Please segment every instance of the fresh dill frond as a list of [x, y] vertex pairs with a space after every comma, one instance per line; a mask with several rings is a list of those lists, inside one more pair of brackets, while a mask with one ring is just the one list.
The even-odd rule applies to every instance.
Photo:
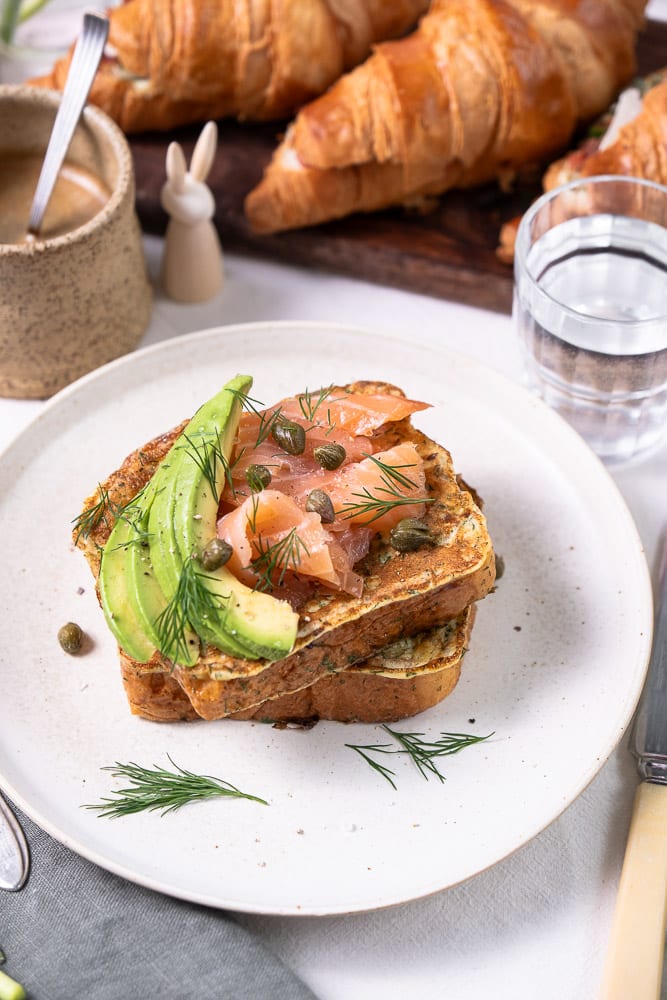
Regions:
[[345, 744], [345, 746], [357, 752], [370, 766], [384, 777], [394, 789], [398, 788], [394, 781], [395, 772], [381, 764], [370, 756], [370, 753], [399, 753], [388, 744], [376, 745], [361, 745]]
[[436, 740], [427, 739], [423, 733], [403, 732], [393, 729], [387, 725], [383, 725], [383, 729], [395, 740], [398, 746], [393, 748], [390, 744], [374, 745], [362, 745], [344, 744], [359, 753], [370, 766], [379, 773], [396, 789], [396, 785], [392, 778], [396, 773], [369, 757], [369, 753], [400, 754], [407, 754], [427, 781], [430, 774], [436, 776], [441, 783], [446, 780], [433, 759], [451, 755], [459, 752], [467, 747], [488, 740], [493, 733], [481, 737], [469, 734], [441, 732]]
[[141, 540], [142, 530], [140, 526], [144, 514], [144, 510], [140, 503], [145, 488], [141, 490], [124, 505], [116, 504], [111, 498], [107, 489], [103, 488], [100, 483], [98, 486], [99, 498], [95, 504], [83, 512], [71, 522], [76, 530], [75, 545], [81, 538], [88, 539], [97, 526], [104, 521], [105, 525], [110, 529], [117, 520], [123, 519], [132, 527], [137, 535], [137, 540]]
[[207, 620], [220, 614], [221, 608], [221, 599], [206, 586], [207, 575], [200, 572], [194, 559], [186, 559], [183, 565], [175, 593], [154, 623], [161, 652], [175, 663], [187, 659], [188, 649], [187, 631], [192, 630], [199, 635], [206, 630]]
[[347, 501], [335, 514], [345, 520], [356, 516], [365, 514], [372, 515], [364, 523], [369, 524], [398, 507], [406, 505], [431, 503], [436, 498], [414, 498], [406, 496], [398, 490], [396, 485], [385, 474], [381, 478], [382, 485], [375, 487], [375, 494], [366, 486], [359, 492], [352, 492], [351, 496], [357, 501]]
[[360, 515], [372, 515], [363, 523], [370, 524], [395, 508], [406, 505], [432, 503], [435, 498], [427, 497], [423, 498], [406, 496], [404, 491], [417, 490], [417, 484], [400, 470], [414, 467], [413, 463], [398, 465], [391, 465], [370, 454], [364, 453], [364, 457], [370, 460], [381, 470], [380, 485], [374, 487], [375, 493], [367, 485], [360, 491], [351, 493], [351, 497], [356, 498], [343, 504], [335, 514], [345, 520]]
[[132, 762], [125, 764], [117, 762], [112, 766], [101, 768], [116, 777], [129, 780], [129, 786], [111, 792], [110, 797], [104, 797], [98, 804], [86, 804], [84, 808], [96, 810], [100, 817], [120, 817], [144, 811], [159, 811], [163, 815], [176, 810], [193, 801], [219, 797], [242, 798], [268, 805], [267, 800], [241, 791], [237, 787], [222, 779], [206, 775], [199, 775], [179, 767], [168, 754], [167, 756], [176, 771], [170, 771], [155, 765], [150, 769]]
[[[315, 399], [312, 393], [307, 389], [301, 394], [297, 398], [303, 417], [312, 423], [315, 419], [317, 412], [326, 399], [329, 397], [334, 388], [333, 383], [327, 387], [319, 390]], [[330, 410], [328, 414], [330, 417]]]
[[259, 427], [254, 445], [251, 450], [257, 449], [270, 434], [276, 422], [280, 418], [281, 409], [279, 406], [270, 412], [265, 409], [263, 403], [238, 390], [231, 390], [240, 402], [243, 409], [257, 417], [259, 421]]
[[[288, 570], [297, 570], [301, 562], [302, 554], [309, 555], [306, 545], [299, 537], [294, 526], [282, 539], [274, 543], [266, 543], [260, 533], [255, 542], [259, 553], [251, 561], [251, 568], [261, 577], [258, 586], [259, 590], [267, 591], [283, 584], [285, 575]], [[277, 580], [274, 578], [277, 571]]]
[[384, 462], [376, 456], [368, 453], [363, 453], [363, 457], [368, 459], [380, 469], [386, 478], [407, 490], [413, 489], [417, 489], [417, 483], [400, 471], [401, 469], [416, 468], [415, 463], [407, 463], [399, 465], [393, 465]]
[[108, 527], [112, 526], [106, 520], [107, 514], [113, 515], [110, 498], [108, 491], [98, 484], [98, 490], [99, 498], [96, 503], [81, 513], [71, 522], [76, 532], [75, 539], [75, 544], [77, 544], [80, 538], [88, 539], [90, 535], [100, 523], [104, 520]]
[[232, 393], [240, 403], [243, 410], [252, 413], [257, 416], [261, 416], [261, 411], [264, 407], [263, 403], [238, 389], [232, 388], [228, 388], [228, 391]]
[[251, 511], [246, 518], [248, 525], [252, 534], [256, 534], [256, 521], [259, 508], [261, 491], [257, 492], [251, 490]]
[[209, 432], [198, 441], [184, 433], [182, 438], [187, 442], [186, 446], [181, 443], [180, 448], [184, 449], [185, 453], [197, 466], [208, 483], [214, 497], [219, 501], [218, 476], [218, 466], [222, 465], [226, 481], [228, 477], [228, 462], [220, 447], [219, 436], [216, 432]]

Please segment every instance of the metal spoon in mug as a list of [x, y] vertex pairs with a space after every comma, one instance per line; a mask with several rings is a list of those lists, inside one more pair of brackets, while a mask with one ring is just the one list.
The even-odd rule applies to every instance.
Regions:
[[108, 18], [97, 14], [85, 13], [82, 30], [75, 46], [63, 92], [32, 203], [27, 232], [33, 236], [39, 233], [47, 206], [75, 130], [85, 105], [102, 56], [109, 32]]

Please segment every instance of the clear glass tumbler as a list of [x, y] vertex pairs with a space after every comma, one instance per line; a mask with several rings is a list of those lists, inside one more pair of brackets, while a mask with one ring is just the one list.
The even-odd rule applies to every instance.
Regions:
[[667, 187], [631, 177], [601, 176], [574, 181], [540, 197], [523, 217], [516, 237], [513, 319], [521, 339], [528, 380], [545, 401], [562, 414], [609, 466], [645, 455], [660, 443], [667, 426]]

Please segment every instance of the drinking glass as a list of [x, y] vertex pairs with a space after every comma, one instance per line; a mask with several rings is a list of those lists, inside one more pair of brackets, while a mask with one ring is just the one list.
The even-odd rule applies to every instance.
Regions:
[[642, 457], [661, 443], [667, 424], [667, 187], [649, 181], [619, 176], [599, 176], [580, 179], [548, 192], [535, 202], [521, 220], [516, 239], [513, 317], [521, 342], [529, 384], [579, 432], [605, 463], [612, 466]]

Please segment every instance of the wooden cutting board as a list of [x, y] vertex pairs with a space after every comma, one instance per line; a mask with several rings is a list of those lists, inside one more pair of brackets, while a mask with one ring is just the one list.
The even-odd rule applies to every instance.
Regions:
[[[388, 285], [506, 313], [511, 310], [512, 268], [497, 259], [495, 249], [501, 224], [521, 213], [539, 192], [539, 183], [525, 183], [513, 194], [504, 194], [494, 185], [466, 193], [454, 192], [441, 197], [427, 216], [400, 209], [353, 217], [314, 228], [261, 237], [251, 233], [243, 214], [244, 196], [259, 180], [276, 144], [276, 136], [284, 126], [240, 124], [227, 121], [220, 123], [218, 151], [208, 181], [216, 199], [216, 222], [223, 248]], [[137, 211], [145, 232], [162, 235], [168, 221], [159, 203], [159, 193], [165, 178], [165, 154], [169, 140], [178, 139], [189, 157], [200, 127], [130, 138], [137, 182]], [[643, 75], [667, 64], [667, 24], [649, 21], [638, 42], [638, 69]]]

